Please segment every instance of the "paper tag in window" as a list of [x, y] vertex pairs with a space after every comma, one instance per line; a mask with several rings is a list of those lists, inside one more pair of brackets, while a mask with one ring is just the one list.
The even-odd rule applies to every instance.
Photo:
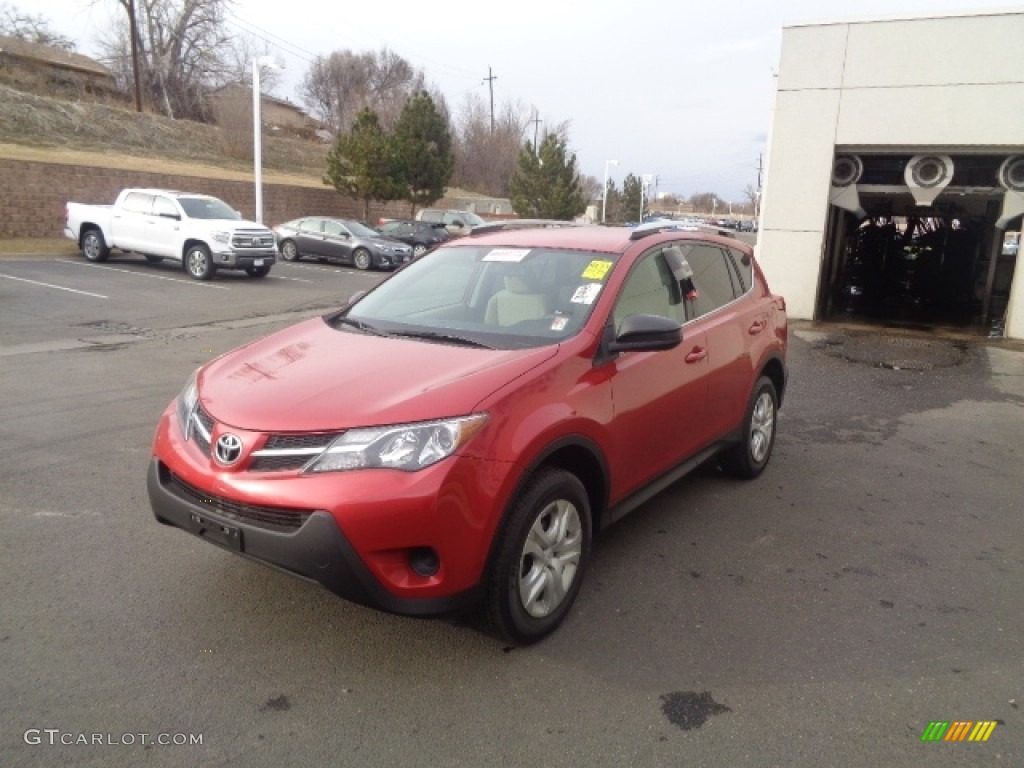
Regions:
[[529, 253], [531, 249], [497, 248], [492, 250], [482, 258], [482, 261], [497, 262], [521, 262]]
[[569, 321], [569, 317], [557, 317], [552, 320], [551, 329], [553, 331], [560, 331], [564, 330], [567, 326]]
[[575, 303], [589, 305], [594, 302], [601, 291], [603, 285], [596, 283], [589, 283], [578, 287], [571, 299], [571, 303]]
[[593, 260], [588, 265], [581, 276], [585, 279], [602, 280], [608, 272], [613, 266], [613, 262], [604, 260]]

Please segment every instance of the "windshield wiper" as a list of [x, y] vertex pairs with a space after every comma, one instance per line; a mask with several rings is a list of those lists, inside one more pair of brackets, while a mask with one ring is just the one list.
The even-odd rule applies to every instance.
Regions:
[[451, 334], [429, 331], [395, 331], [391, 335], [401, 337], [443, 342], [453, 343], [461, 345], [479, 348], [494, 349], [494, 347], [485, 343], [467, 337]]
[[363, 332], [385, 337], [392, 335], [363, 321], [356, 320], [345, 316], [335, 318], [335, 322], [353, 327]]

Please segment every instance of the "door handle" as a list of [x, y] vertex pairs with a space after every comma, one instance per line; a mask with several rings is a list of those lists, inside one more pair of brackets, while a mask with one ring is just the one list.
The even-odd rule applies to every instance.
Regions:
[[748, 332], [749, 335], [756, 335], [763, 331], [767, 324], [765, 320], [757, 320], [749, 327]]
[[701, 361], [707, 357], [707, 352], [705, 348], [699, 347], [695, 347], [692, 351], [685, 356], [685, 363], [693, 363]]

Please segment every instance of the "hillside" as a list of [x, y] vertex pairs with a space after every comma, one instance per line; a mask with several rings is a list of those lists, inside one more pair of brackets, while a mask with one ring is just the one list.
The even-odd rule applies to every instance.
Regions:
[[[186, 165], [194, 175], [231, 177], [252, 172], [251, 139], [248, 135], [229, 135], [218, 127], [185, 120], [175, 120], [91, 102], [63, 101], [27, 93], [0, 84], [0, 156], [91, 165], [129, 167], [137, 164], [146, 170], [159, 171], [162, 164], [177, 172]], [[275, 178], [303, 185], [320, 186], [328, 149], [325, 145], [296, 139], [264, 136], [262, 168], [268, 181]]]

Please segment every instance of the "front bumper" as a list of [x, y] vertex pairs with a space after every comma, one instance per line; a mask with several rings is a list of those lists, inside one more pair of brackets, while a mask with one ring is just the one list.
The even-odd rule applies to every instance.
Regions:
[[214, 249], [211, 255], [216, 267], [231, 269], [240, 269], [266, 267], [272, 266], [276, 261], [277, 253], [275, 249], [257, 249], [242, 251], [226, 248], [222, 250]]
[[213, 498], [198, 502], [177, 490], [174, 476], [164, 463], [155, 457], [150, 464], [147, 477], [147, 487], [153, 514], [159, 522], [176, 527], [236, 553], [298, 576], [314, 581], [347, 600], [398, 614], [422, 616], [449, 613], [469, 607], [480, 600], [482, 594], [480, 586], [451, 595], [419, 598], [400, 597], [388, 591], [372, 573], [329, 513], [323, 510], [313, 511], [298, 529], [291, 532], [276, 531], [248, 523], [221, 511]]

